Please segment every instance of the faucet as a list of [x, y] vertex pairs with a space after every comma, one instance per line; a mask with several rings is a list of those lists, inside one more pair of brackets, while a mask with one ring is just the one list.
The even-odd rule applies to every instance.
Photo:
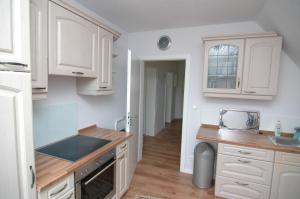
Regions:
[[293, 138], [293, 139], [298, 140], [300, 141], [300, 127], [295, 127], [295, 132]]

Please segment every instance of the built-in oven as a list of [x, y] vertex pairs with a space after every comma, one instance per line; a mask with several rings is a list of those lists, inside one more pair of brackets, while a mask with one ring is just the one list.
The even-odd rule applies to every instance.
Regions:
[[75, 171], [76, 195], [76, 199], [111, 199], [116, 193], [116, 161], [115, 150], [109, 152], [103, 156], [88, 164], [81, 167]]

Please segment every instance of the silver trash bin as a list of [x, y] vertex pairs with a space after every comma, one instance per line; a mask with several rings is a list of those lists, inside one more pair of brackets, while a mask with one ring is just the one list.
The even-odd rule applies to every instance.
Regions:
[[194, 151], [194, 162], [193, 179], [193, 183], [196, 187], [201, 188], [209, 188], [212, 184], [213, 177], [214, 173], [214, 165], [215, 155], [213, 147], [209, 144], [204, 142], [197, 144]]

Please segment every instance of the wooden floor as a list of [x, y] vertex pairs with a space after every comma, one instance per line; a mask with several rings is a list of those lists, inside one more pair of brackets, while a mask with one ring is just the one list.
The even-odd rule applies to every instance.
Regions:
[[143, 158], [139, 163], [136, 169], [132, 182], [128, 191], [122, 199], [134, 199], [138, 195], [149, 196], [166, 199], [216, 199], [213, 194], [214, 190], [213, 188], [200, 190], [194, 187], [192, 183], [192, 175], [180, 173], [179, 171], [180, 165], [181, 132], [181, 121], [175, 121], [162, 131], [156, 137], [145, 136], [144, 139]]

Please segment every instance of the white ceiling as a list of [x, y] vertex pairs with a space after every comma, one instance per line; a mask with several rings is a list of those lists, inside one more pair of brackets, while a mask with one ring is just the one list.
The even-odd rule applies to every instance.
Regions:
[[253, 20], [258, 15], [266, 0], [75, 0], [79, 3], [92, 10], [116, 25], [128, 32], [137, 32], [157, 29], [161, 29], [181, 27], [206, 25], [211, 24], [215, 24]]
[[236, 22], [247, 21], [256, 21], [264, 30], [277, 32], [283, 36], [284, 41], [283, 45], [284, 49], [296, 64], [300, 66], [300, 0], [74, 0], [93, 11], [129, 33], [152, 30], [196, 26]]

